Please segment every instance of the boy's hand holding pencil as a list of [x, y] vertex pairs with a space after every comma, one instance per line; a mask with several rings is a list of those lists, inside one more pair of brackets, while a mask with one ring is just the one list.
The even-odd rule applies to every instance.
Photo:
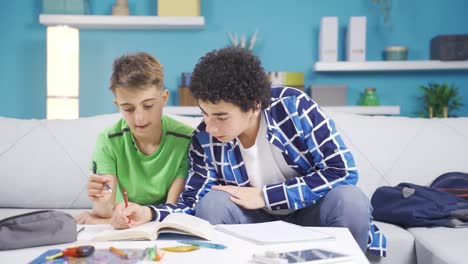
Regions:
[[112, 194], [112, 190], [111, 186], [114, 186], [114, 182], [115, 180], [114, 176], [110, 175], [106, 175], [92, 174], [88, 179], [87, 186], [87, 190], [89, 198], [93, 201], [98, 201], [102, 202], [110, 200], [113, 196]]
[[125, 202], [120, 202], [115, 206], [112, 218], [110, 224], [116, 229], [125, 229], [131, 227], [140, 225], [146, 223], [150, 221], [152, 216], [151, 210], [149, 207], [136, 204], [137, 203], [128, 202], [128, 206], [125, 206]]

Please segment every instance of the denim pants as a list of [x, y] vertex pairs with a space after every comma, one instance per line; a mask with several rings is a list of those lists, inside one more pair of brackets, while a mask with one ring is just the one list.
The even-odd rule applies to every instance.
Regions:
[[195, 208], [195, 215], [210, 222], [212, 224], [236, 224], [257, 223], [270, 221], [281, 220], [303, 226], [344, 227], [348, 228], [361, 249], [364, 253], [367, 247], [368, 235], [372, 219], [371, 213], [373, 209], [367, 196], [357, 187], [353, 185], [344, 185], [332, 189], [315, 204], [305, 208], [299, 209], [288, 215], [283, 216], [270, 214], [262, 209], [252, 210], [243, 208], [232, 202], [229, 198], [229, 194], [222, 191], [212, 190], [204, 196]]

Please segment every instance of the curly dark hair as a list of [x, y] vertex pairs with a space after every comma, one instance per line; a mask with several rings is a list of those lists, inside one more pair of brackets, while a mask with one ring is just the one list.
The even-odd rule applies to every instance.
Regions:
[[251, 109], [256, 109], [260, 103], [263, 110], [269, 106], [271, 97], [271, 83], [263, 68], [259, 59], [250, 52], [240, 48], [226, 47], [221, 49], [212, 51], [200, 58], [192, 74], [190, 88], [192, 95], [197, 99], [217, 103], [222, 100], [233, 104], [240, 107], [242, 111], [246, 112]]

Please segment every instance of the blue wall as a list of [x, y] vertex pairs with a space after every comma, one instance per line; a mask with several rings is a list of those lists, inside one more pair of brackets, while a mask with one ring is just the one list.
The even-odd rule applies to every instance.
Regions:
[[[166, 85], [171, 91], [171, 105], [177, 102], [177, 87], [180, 82], [180, 73], [191, 71], [198, 58], [208, 51], [229, 44], [227, 31], [252, 34], [257, 28], [261, 32], [254, 52], [260, 56], [267, 71], [302, 71], [306, 73], [306, 86], [313, 84], [348, 84], [348, 105], [355, 105], [360, 93], [365, 87], [376, 86], [382, 105], [400, 105], [402, 115], [413, 116], [415, 111], [421, 110], [417, 98], [419, 94], [418, 87], [432, 81], [457, 83], [465, 105], [458, 113], [459, 116], [468, 116], [468, 71], [393, 72], [379, 73], [315, 73], [312, 66], [317, 60], [317, 45], [319, 23], [322, 16], [338, 16], [341, 30], [340, 41], [341, 50], [340, 59], [343, 60], [344, 33], [349, 16], [368, 16], [367, 39], [367, 60], [381, 60], [381, 53], [385, 46], [404, 45], [409, 47], [409, 60], [425, 60], [429, 58], [429, 42], [432, 37], [439, 34], [455, 34], [468, 33], [468, 0], [452, 0], [448, 1], [432, 0], [393, 1], [391, 25], [384, 24], [380, 11], [372, 7], [371, 0], [297, 0], [293, 1], [271, 0], [243, 0], [229, 1], [201, 0], [201, 11], [206, 20], [206, 27], [202, 30], [107, 31], [103, 30], [80, 30], [80, 116], [115, 112], [108, 86], [113, 59], [126, 52], [146, 51], [158, 57], [165, 66]], [[46, 93], [46, 28], [38, 23], [38, 16], [41, 12], [41, 1], [34, 0], [3, 1], [0, 10], [0, 53], [1, 57], [0, 72], [0, 116], [23, 118], [44, 118]], [[128, 0], [132, 11], [137, 15], [149, 15], [156, 5], [154, 0]], [[91, 0], [91, 12], [102, 15], [109, 13], [114, 0]]]

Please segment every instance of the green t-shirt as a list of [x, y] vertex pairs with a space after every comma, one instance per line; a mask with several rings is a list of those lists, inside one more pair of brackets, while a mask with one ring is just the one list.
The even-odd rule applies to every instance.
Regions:
[[123, 201], [122, 191], [125, 186], [128, 195], [129, 201], [142, 205], [152, 205], [165, 203], [170, 186], [175, 178], [186, 178], [188, 173], [189, 165], [187, 160], [188, 154], [188, 150], [191, 140], [192, 128], [172, 118], [162, 115], [162, 136], [160, 144], [157, 150], [150, 155], [146, 155], [140, 152], [134, 141], [133, 136], [129, 128], [124, 119], [119, 120], [116, 124], [102, 132], [98, 137], [95, 148], [91, 165], [91, 171], [95, 166], [97, 174], [108, 174], [117, 176], [118, 185], [117, 183], [116, 202]]

